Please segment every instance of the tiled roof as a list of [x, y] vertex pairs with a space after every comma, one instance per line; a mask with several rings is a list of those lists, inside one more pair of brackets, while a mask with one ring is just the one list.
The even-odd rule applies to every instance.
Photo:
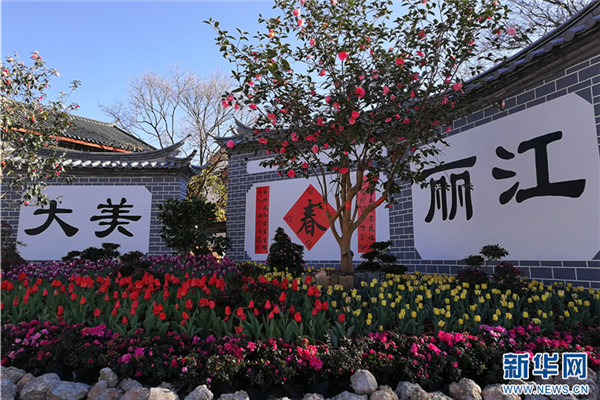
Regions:
[[195, 152], [185, 157], [176, 157], [179, 150], [185, 141], [185, 139], [178, 143], [162, 149], [133, 153], [101, 152], [76, 151], [72, 150], [57, 151], [64, 155], [64, 160], [62, 165], [67, 169], [113, 169], [117, 170], [138, 169], [143, 170], [154, 169], [184, 169], [193, 174], [200, 173], [200, 168], [191, 165]]
[[120, 149], [135, 152], [155, 150], [155, 148], [134, 136], [118, 126], [114, 123], [103, 122], [75, 115], [71, 115], [71, 122], [72, 126], [63, 132], [61, 136], [81, 141]]

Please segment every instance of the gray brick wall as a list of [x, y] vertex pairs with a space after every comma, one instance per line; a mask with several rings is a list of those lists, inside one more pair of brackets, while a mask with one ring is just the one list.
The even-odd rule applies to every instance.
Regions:
[[[455, 135], [475, 127], [513, 114], [570, 93], [575, 93], [592, 103], [595, 108], [599, 154], [600, 156], [600, 56], [592, 58], [568, 67], [562, 71], [519, 90], [505, 100], [504, 110], [494, 106], [486, 107], [461, 120], [455, 121], [453, 129], [448, 135]], [[401, 192], [395, 196], [398, 203], [390, 211], [390, 237], [393, 242], [392, 252], [412, 271], [418, 271], [426, 273], [455, 274], [466, 266], [459, 260], [425, 260], [421, 258], [414, 246], [412, 193], [410, 185], [405, 184]], [[227, 218], [227, 235], [232, 239], [233, 249], [229, 254], [235, 260], [249, 259], [244, 250], [245, 201], [247, 192], [253, 184], [277, 179], [276, 173], [246, 174], [246, 161], [261, 159], [260, 155], [234, 152], [229, 159], [229, 176]], [[556, 281], [571, 282], [581, 285], [600, 289], [600, 248], [593, 260], [567, 261], [505, 260], [512, 263], [530, 277], [548, 283]], [[322, 267], [337, 267], [337, 261], [311, 261], [310, 265]], [[336, 254], [333, 259], [337, 259], [337, 251], [333, 249]]]
[[[171, 198], [180, 199], [185, 198], [187, 187], [188, 177], [177, 172], [166, 170], [130, 170], [126, 172], [106, 169], [78, 171], [70, 173], [73, 178], [70, 183], [59, 180], [48, 182], [53, 186], [75, 185], [90, 186], [144, 186], [151, 192], [152, 196], [149, 248], [148, 255], [157, 255], [173, 252], [170, 248], [166, 246], [160, 237], [161, 224], [158, 218], [159, 210], [158, 205]], [[9, 192], [2, 200], [1, 219], [11, 225], [15, 238], [18, 227], [19, 214], [18, 195], [13, 192]]]

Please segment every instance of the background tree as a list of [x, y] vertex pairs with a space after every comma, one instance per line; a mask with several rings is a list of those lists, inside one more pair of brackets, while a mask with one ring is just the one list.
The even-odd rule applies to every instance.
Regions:
[[226, 174], [222, 173], [228, 157], [214, 141], [215, 137], [223, 136], [232, 124], [234, 107], [228, 108], [222, 107], [223, 93], [232, 88], [232, 80], [223, 73], [217, 72], [205, 79], [190, 71], [182, 71], [175, 66], [167, 76], [162, 76], [156, 73], [147, 73], [130, 81], [128, 91], [129, 99], [126, 104], [120, 103], [110, 106], [101, 106], [103, 111], [118, 121], [123, 128], [140, 136], [151, 138], [160, 148], [165, 147], [188, 137], [184, 150], [187, 155], [196, 150], [194, 163], [204, 167], [203, 172], [191, 179], [187, 196], [201, 196], [217, 204], [219, 220], [225, 220], [226, 186]]
[[69, 125], [69, 112], [77, 108], [75, 104], [65, 105], [70, 93], [80, 85], [78, 81], [72, 81], [69, 93], [62, 92], [57, 100], [48, 101], [47, 96], [52, 78], [59, 75], [58, 71], [47, 68], [38, 52], [33, 52], [31, 57], [33, 64], [29, 66], [20, 60], [18, 54], [6, 58], [6, 63], [0, 63], [2, 77], [0, 81], [1, 134], [0, 153], [1, 162], [0, 171], [0, 183], [3, 187], [2, 198], [11, 190], [21, 193], [21, 202], [27, 204], [33, 200], [43, 205], [49, 200], [42, 192], [48, 181], [63, 176], [62, 159], [52, 149], [57, 140], [56, 136], [61, 134]]
[[181, 71], [178, 67], [174, 67], [167, 77], [154, 73], [147, 73], [130, 81], [128, 91], [129, 99], [126, 104], [120, 103], [110, 106], [101, 106], [102, 110], [116, 120], [124, 128], [142, 137], [149, 138], [161, 148], [171, 145], [189, 136], [189, 139], [184, 148], [188, 154], [196, 150], [195, 162], [199, 165], [206, 165], [217, 153], [220, 147], [214, 143], [214, 138], [224, 135], [233, 120], [233, 108], [223, 108], [221, 104], [223, 94], [232, 87], [230, 78], [218, 72], [205, 79], [189, 71]]
[[[503, 32], [506, 9], [497, 2], [484, 0], [406, 1], [402, 4], [405, 14], [392, 21], [392, 1], [354, 0], [301, 1], [275, 0], [275, 7], [282, 15], [270, 19], [258, 18], [265, 28], [251, 39], [241, 30], [236, 37], [221, 29], [217, 21], [207, 21], [218, 31], [216, 41], [224, 55], [237, 65], [233, 75], [239, 84], [226, 99], [228, 105], [242, 105], [256, 111], [258, 116], [253, 125], [256, 138], [251, 144], [273, 156], [262, 165], [279, 167], [280, 172], [292, 178], [298, 174], [317, 177], [324, 202], [333, 206], [333, 213], [326, 212], [333, 235], [339, 245], [342, 270], [352, 272], [351, 237], [369, 213], [382, 204], [393, 202], [393, 194], [400, 190], [399, 181], [422, 182], [422, 170], [433, 164], [426, 159], [439, 153], [437, 146], [448, 123], [466, 110], [462, 82], [456, 80], [456, 73], [465, 62], [480, 58], [477, 43], [485, 32]], [[376, 202], [358, 208], [358, 194], [361, 190], [378, 195]]]
[[506, 23], [507, 30], [500, 32], [491, 32], [483, 37], [479, 45], [479, 51], [491, 53], [495, 55], [493, 62], [488, 63], [485, 67], [492, 67], [494, 62], [498, 62], [531, 44], [541, 37], [560, 26], [564, 22], [575, 15], [588, 4], [591, 0], [505, 0], [504, 4], [510, 9]]

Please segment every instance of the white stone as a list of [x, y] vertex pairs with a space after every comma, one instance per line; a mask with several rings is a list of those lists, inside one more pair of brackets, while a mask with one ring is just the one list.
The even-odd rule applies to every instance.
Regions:
[[46, 400], [77, 400], [84, 399], [88, 393], [90, 389], [89, 385], [81, 383], [75, 382], [60, 382], [59, 384], [51, 388], [48, 392]]
[[119, 381], [118, 377], [114, 371], [111, 368], [108, 367], [101, 369], [99, 373], [99, 381], [104, 381], [107, 383], [107, 387], [112, 388], [116, 387], [118, 385]]
[[481, 393], [484, 400], [521, 400], [520, 396], [513, 394], [507, 395], [509, 394], [504, 394], [501, 384], [496, 384], [492, 385], [489, 385], [484, 388]]
[[150, 391], [149, 400], [179, 400], [177, 394], [170, 389], [165, 387], [154, 387], [150, 389]]
[[357, 394], [364, 394], [369, 395], [377, 390], [378, 385], [376, 379], [370, 371], [366, 370], [359, 370], [351, 376], [351, 384], [353, 391]]
[[23, 388], [19, 393], [19, 397], [23, 400], [46, 400], [46, 397], [49, 390], [60, 383], [60, 379], [58, 375], [54, 373], [48, 373], [36, 378], [30, 380]]
[[186, 396], [184, 400], [213, 400], [214, 395], [213, 394], [208, 388], [206, 385], [202, 385], [198, 386], [191, 392]]
[[360, 395], [360, 394], [349, 393], [348, 391], [345, 391], [332, 398], [332, 400], [367, 400], [368, 396], [364, 394]]
[[379, 386], [379, 388], [370, 395], [369, 400], [398, 400], [398, 395], [388, 386]]
[[398, 396], [400, 400], [426, 400], [429, 396], [427, 392], [420, 387], [420, 385], [411, 383], [411, 382], [402, 381], [398, 383], [395, 392]]
[[473, 380], [467, 378], [463, 378], [457, 383], [452, 383], [449, 388], [451, 396], [457, 400], [482, 400], [481, 391], [480, 386], [476, 384]]
[[11, 379], [3, 377], [1, 380], [1, 386], [0, 390], [1, 396], [1, 400], [14, 400], [17, 393], [17, 386]]

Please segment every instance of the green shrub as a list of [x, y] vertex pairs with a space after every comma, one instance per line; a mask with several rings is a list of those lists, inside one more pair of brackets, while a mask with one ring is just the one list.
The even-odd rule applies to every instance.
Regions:
[[503, 262], [496, 266], [493, 276], [493, 282], [500, 290], [505, 291], [510, 290], [513, 292], [521, 295], [525, 293], [527, 289], [527, 279], [522, 276], [523, 272], [513, 266], [513, 264]]
[[66, 256], [62, 257], [62, 261], [70, 261], [78, 259], [85, 260], [93, 261], [97, 261], [107, 259], [114, 259], [120, 256], [120, 252], [117, 250], [120, 246], [120, 244], [112, 243], [102, 243], [101, 248], [93, 247], [89, 247], [81, 251], [70, 251]]
[[356, 270], [357, 272], [364, 271], [380, 271], [387, 273], [403, 274], [407, 269], [407, 267], [403, 265], [395, 264], [397, 257], [391, 254], [388, 254], [390, 248], [392, 244], [392, 241], [382, 241], [378, 242], [371, 243], [371, 250], [361, 255], [361, 258], [366, 260], [357, 266]]
[[214, 231], [217, 209], [215, 204], [200, 198], [183, 199], [170, 199], [158, 207], [162, 210], [158, 216], [162, 224], [161, 237], [167, 246], [183, 254], [191, 252], [197, 255], [206, 255], [212, 252], [223, 255], [229, 246], [229, 238], [218, 236]]
[[304, 264], [303, 255], [304, 247], [301, 245], [293, 243], [290, 238], [280, 226], [276, 231], [273, 244], [271, 244], [267, 258], [266, 263], [269, 269], [281, 271], [286, 270], [294, 276], [301, 276], [304, 272]]
[[1, 252], [0, 256], [1, 262], [1, 269], [5, 272], [12, 268], [25, 263], [25, 261], [20, 254], [17, 248], [17, 244], [21, 244], [15, 238], [13, 234], [11, 225], [2, 220], [1, 227]]

